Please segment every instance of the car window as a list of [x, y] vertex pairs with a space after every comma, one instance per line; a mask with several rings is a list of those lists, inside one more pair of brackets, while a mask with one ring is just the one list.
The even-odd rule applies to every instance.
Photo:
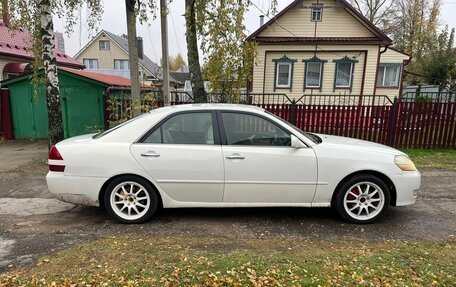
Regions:
[[107, 130], [94, 135], [95, 136], [92, 136], [93, 139], [97, 139], [102, 137], [112, 132], [129, 124], [134, 121], [143, 117], [148, 114], [143, 114], [141, 115], [136, 117], [120, 124], [114, 127]]
[[155, 131], [150, 134], [144, 141], [144, 143], [162, 143], [162, 138], [161, 127], [158, 127]]
[[228, 145], [243, 145], [266, 146], [291, 146], [291, 139], [289, 134], [273, 123], [261, 117], [249, 114], [235, 113], [225, 113], [221, 113]]
[[167, 120], [158, 128], [144, 140], [144, 143], [153, 143], [176, 144], [214, 144], [214, 136], [212, 118], [212, 112], [203, 112], [201, 113], [188, 113], [176, 115]]
[[264, 112], [274, 117], [284, 123], [290, 126], [295, 130], [303, 135], [311, 141], [317, 144], [318, 144], [322, 143], [322, 139], [318, 136], [315, 134], [303, 131], [294, 125], [287, 122], [283, 120], [283, 119], [268, 111], [266, 111]]

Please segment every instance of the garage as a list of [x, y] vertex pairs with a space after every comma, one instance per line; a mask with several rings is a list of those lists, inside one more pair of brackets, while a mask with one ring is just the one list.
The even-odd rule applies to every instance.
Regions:
[[[59, 75], [64, 134], [65, 138], [98, 131], [105, 128], [105, 95], [108, 88], [113, 89], [126, 88], [130, 88], [130, 80], [122, 77], [89, 72], [67, 68], [59, 68]], [[29, 74], [6, 80], [0, 83], [3, 90], [7, 89], [9, 96], [10, 109], [13, 135], [15, 139], [33, 139], [46, 138], [48, 134], [48, 126], [47, 109], [44, 84], [39, 85], [36, 94], [30, 73]]]

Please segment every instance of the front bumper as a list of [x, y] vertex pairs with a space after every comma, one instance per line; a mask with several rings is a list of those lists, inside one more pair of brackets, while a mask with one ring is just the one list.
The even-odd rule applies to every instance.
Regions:
[[392, 180], [396, 188], [396, 206], [402, 206], [411, 205], [415, 203], [417, 196], [418, 190], [420, 189], [421, 181], [421, 173], [417, 170], [415, 171], [406, 171], [399, 175], [393, 176]]
[[62, 201], [76, 204], [92, 206], [99, 206], [99, 193], [103, 185], [107, 180], [107, 178], [89, 177], [66, 176], [61, 172], [55, 172], [49, 171], [46, 177], [46, 180], [49, 191], [57, 198]]

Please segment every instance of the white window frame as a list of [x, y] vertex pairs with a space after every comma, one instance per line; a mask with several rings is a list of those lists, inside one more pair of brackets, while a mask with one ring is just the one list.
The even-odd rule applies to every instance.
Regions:
[[[321, 5], [313, 5], [311, 9], [311, 22], [321, 22], [322, 20], [322, 16], [323, 6]], [[314, 19], [314, 14], [317, 17], [315, 18]]]
[[[292, 63], [290, 62], [279, 62], [277, 63], [276, 78], [276, 88], [289, 88], [291, 87], [292, 69]], [[279, 76], [280, 66], [282, 65], [288, 65], [288, 72], [289, 76], [287, 85], [279, 84]]]
[[[83, 59], [83, 63], [87, 68], [88, 69], [99, 69], [99, 64], [98, 59], [92, 58], [85, 58]], [[97, 63], [96, 67], [90, 67], [90, 64], [88, 64], [92, 62], [96, 62]], [[86, 63], [87, 61], [88, 65], [86, 65]]]
[[[114, 59], [114, 70], [128, 71], [129, 69], [129, 61], [126, 59]], [[120, 62], [118, 63], [125, 62], [127, 63], [127, 65], [126, 69], [117, 69], [116, 66], [116, 61]], [[120, 63], [119, 66], [120, 68]]]
[[[377, 87], [395, 87], [395, 88], [399, 87], [400, 83], [400, 77], [401, 73], [400, 72], [400, 68], [402, 65], [398, 63], [380, 63], [378, 67], [379, 70], [381, 68], [379, 67], [384, 67], [383, 74], [382, 83], [378, 83], [378, 75], [376, 80], [377, 82]], [[396, 85], [385, 85], [386, 71], [387, 68], [392, 68], [399, 69], [397, 72], [395, 82], [396, 80]]]
[[353, 75], [353, 71], [354, 63], [352, 62], [353, 63], [341, 62], [344, 64], [350, 64], [350, 68], [349, 81], [348, 85], [337, 85], [337, 78], [339, 66], [341, 63], [337, 62], [336, 65], [336, 72], [335, 83], [334, 83], [336, 88], [348, 88], [352, 87]]
[[[99, 43], [99, 50], [102, 51], [110, 51], [110, 41], [108, 40], [100, 40]], [[108, 43], [107, 44], [107, 45], [104, 44]], [[103, 43], [104, 45], [101, 44]]]
[[[322, 74], [323, 62], [319, 62], [316, 61], [312, 62], [307, 62], [306, 65], [307, 65], [305, 79], [305, 84], [306, 82], [305, 88], [319, 88], [321, 87], [322, 79]], [[308, 78], [307, 78], [309, 70], [309, 64], [313, 63], [311, 64], [315, 63], [320, 65], [319, 78], [318, 85], [309, 85], [308, 82]]]

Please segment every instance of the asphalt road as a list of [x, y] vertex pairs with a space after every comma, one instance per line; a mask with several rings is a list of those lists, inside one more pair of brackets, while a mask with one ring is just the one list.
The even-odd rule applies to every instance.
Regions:
[[[120, 225], [111, 220], [104, 211], [98, 208], [77, 206], [62, 206], [55, 202], [47, 191], [44, 178], [45, 170], [41, 167], [31, 167], [0, 172], [0, 201], [9, 204], [9, 211], [0, 211], [0, 273], [15, 267], [33, 264], [37, 258], [71, 246], [106, 236], [131, 235], [162, 236], [210, 236], [232, 238], [292, 238], [318, 240], [365, 240], [370, 241], [387, 240], [428, 241], [454, 239], [456, 235], [456, 172], [441, 170], [423, 170], [422, 188], [416, 204], [408, 207], [390, 208], [385, 216], [377, 223], [368, 225], [353, 225], [342, 221], [334, 211], [328, 208], [309, 209], [305, 208], [190, 209], [163, 210], [150, 222], [140, 225]], [[49, 210], [31, 216], [23, 202], [32, 198], [34, 204]]]

